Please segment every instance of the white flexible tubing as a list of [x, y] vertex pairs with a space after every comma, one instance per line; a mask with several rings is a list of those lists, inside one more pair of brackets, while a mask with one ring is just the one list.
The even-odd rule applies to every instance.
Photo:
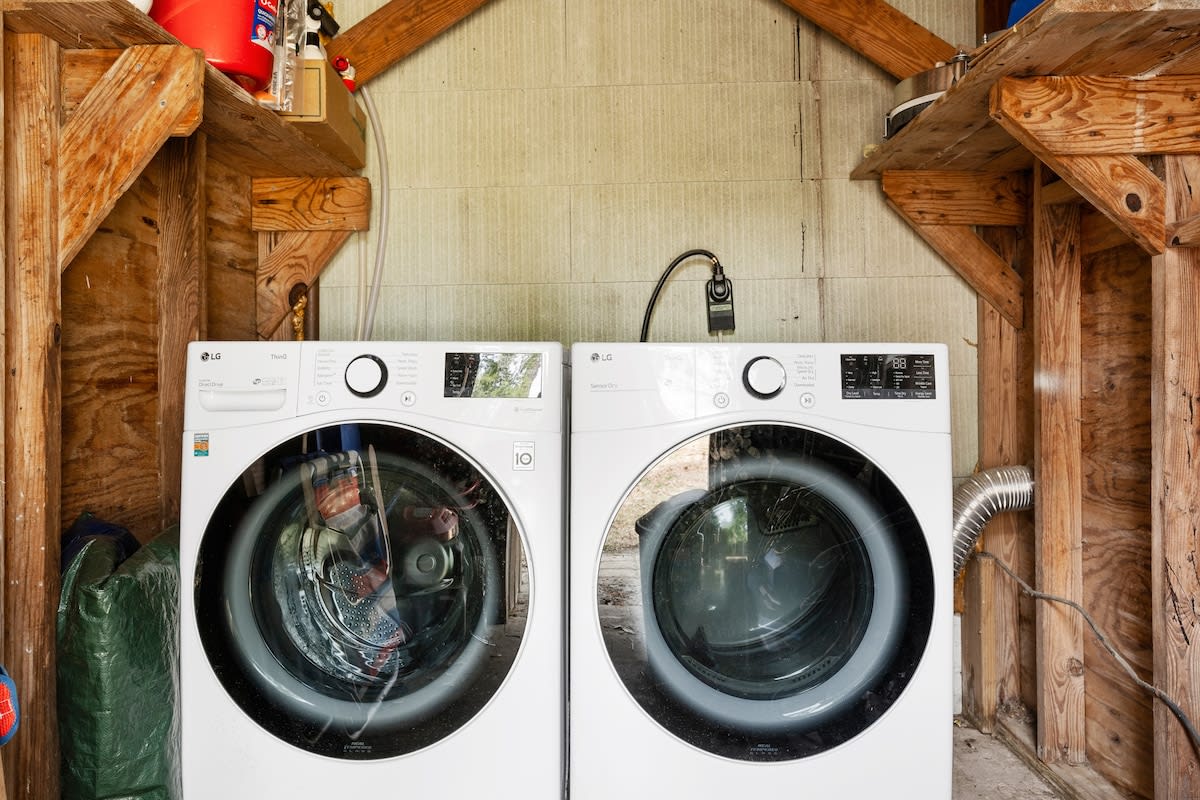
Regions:
[[379, 217], [376, 256], [368, 299], [359, 338], [363, 340], [369, 340], [372, 334], [382, 279], [390, 215], [389, 200], [389, 168], [384, 134], [376, 109], [366, 86], [359, 86], [358, 90], [365, 106], [376, 147], [379, 171]]
[[368, 260], [368, 231], [357, 231], [356, 236], [356, 247], [355, 254], [357, 271], [356, 272], [356, 289], [353, 338], [357, 340], [363, 340], [363, 329], [367, 300], [369, 279]]

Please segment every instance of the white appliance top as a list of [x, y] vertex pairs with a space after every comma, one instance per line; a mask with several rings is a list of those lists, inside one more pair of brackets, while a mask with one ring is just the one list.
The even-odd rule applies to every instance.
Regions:
[[631, 429], [712, 417], [714, 423], [727, 416], [801, 422], [805, 419], [831, 419], [886, 428], [948, 434], [950, 430], [948, 349], [944, 344], [917, 343], [704, 344], [578, 343], [571, 350], [573, 432]]
[[368, 342], [194, 342], [188, 345], [185, 411], [185, 430], [211, 430], [257, 424], [335, 410], [352, 419], [427, 417], [496, 429], [562, 431], [562, 348], [560, 343]]

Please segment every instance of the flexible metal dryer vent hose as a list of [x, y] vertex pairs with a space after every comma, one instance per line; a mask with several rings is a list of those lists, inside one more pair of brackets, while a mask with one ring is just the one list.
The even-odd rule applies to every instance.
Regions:
[[1034, 484], [1031, 470], [1025, 466], [994, 467], [969, 476], [953, 493], [953, 532], [954, 576], [958, 575], [973, 553], [975, 545], [986, 525], [995, 514], [1007, 511], [1025, 510], [1033, 506]]

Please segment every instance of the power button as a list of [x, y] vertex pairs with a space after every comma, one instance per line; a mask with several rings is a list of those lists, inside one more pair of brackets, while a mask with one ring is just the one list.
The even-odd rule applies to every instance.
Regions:
[[535, 444], [532, 442], [514, 442], [513, 449], [513, 471], [532, 471], [535, 467]]

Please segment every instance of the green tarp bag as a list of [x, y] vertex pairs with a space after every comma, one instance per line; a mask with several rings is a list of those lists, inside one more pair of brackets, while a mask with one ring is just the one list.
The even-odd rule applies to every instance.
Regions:
[[122, 549], [112, 538], [97, 537], [86, 541], [65, 568], [57, 616], [57, 700], [61, 753], [61, 797], [65, 800], [174, 800], [181, 797], [178, 743], [178, 628], [179, 552], [177, 528], [171, 528], [121, 561]]

